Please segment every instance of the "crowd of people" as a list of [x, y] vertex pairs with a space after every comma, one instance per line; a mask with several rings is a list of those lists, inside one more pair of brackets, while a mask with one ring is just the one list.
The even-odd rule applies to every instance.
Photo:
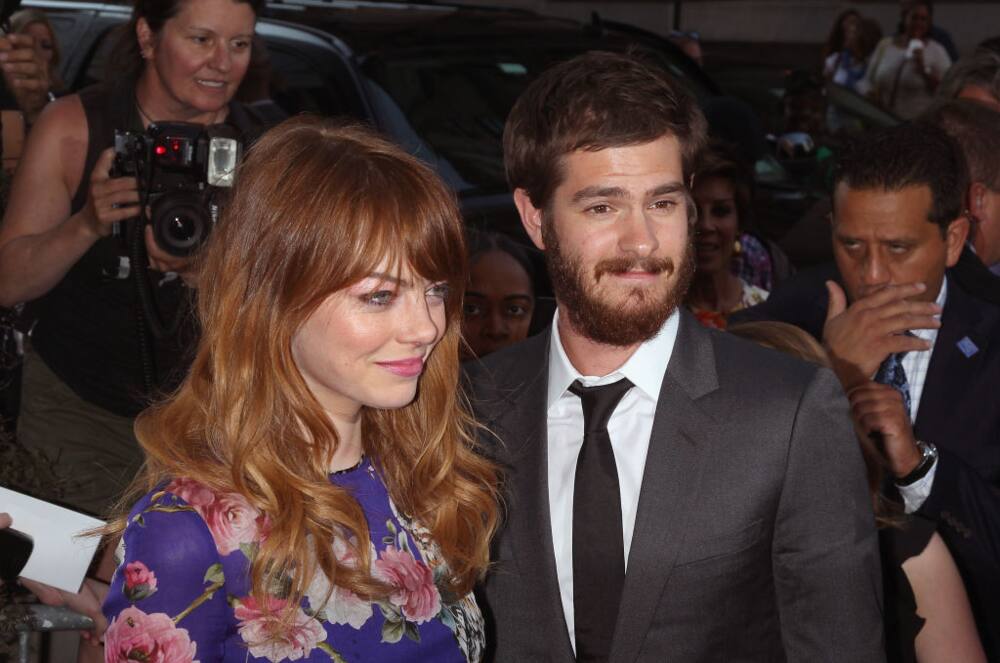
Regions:
[[[1, 46], [6, 83], [24, 112], [36, 113], [0, 224], [0, 306], [26, 307], [33, 324], [26, 348], [16, 444], [50, 460], [73, 481], [63, 503], [107, 518], [103, 548], [79, 594], [22, 581], [43, 602], [68, 606], [95, 618], [80, 661], [642, 661], [817, 660], [932, 663], [1000, 661], [1000, 410], [993, 401], [1000, 369], [1000, 52], [988, 42], [960, 59], [924, 0], [905, 2], [898, 32], [880, 40], [878, 26], [854, 11], [839, 16], [824, 53], [823, 76], [874, 96], [904, 121], [838, 143], [829, 173], [831, 263], [791, 275], [779, 248], [759, 232], [753, 160], [763, 136], [733, 141], [760, 126], [739, 106], [701, 107], [688, 89], [639, 54], [587, 53], [547, 68], [521, 93], [503, 129], [504, 167], [525, 238], [466, 229], [454, 194], [428, 166], [367, 127], [304, 114], [272, 126], [235, 96], [250, 65], [260, 0], [139, 0], [117, 47], [122, 76], [64, 97], [57, 75], [58, 47], [43, 13], [20, 14]], [[248, 145], [211, 238], [192, 256], [175, 256], [153, 235], [140, 179], [117, 171], [115, 130], [142, 132], [166, 121], [228, 126]], [[146, 287], [155, 290], [158, 313], [177, 322], [161, 334], [142, 315]], [[677, 33], [694, 54], [697, 34]]]

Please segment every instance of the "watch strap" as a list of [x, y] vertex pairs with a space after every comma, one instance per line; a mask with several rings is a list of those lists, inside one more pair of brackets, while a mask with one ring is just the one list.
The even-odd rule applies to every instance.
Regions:
[[929, 472], [934, 465], [938, 457], [938, 453], [936, 447], [932, 444], [918, 440], [917, 445], [922, 454], [921, 462], [911, 472], [895, 481], [897, 486], [909, 486], [924, 478]]

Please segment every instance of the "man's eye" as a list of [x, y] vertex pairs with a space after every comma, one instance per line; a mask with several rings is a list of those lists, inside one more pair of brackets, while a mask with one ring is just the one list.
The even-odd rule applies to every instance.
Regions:
[[666, 199], [664, 200], [659, 200], [653, 203], [650, 207], [654, 209], [665, 210], [667, 211], [672, 210], [677, 207], [678, 204], [677, 201]]
[[251, 47], [251, 42], [247, 40], [235, 40], [232, 45], [235, 50], [242, 51], [247, 49]]
[[601, 204], [594, 205], [585, 210], [589, 213], [597, 215], [602, 215], [610, 213], [612, 211], [612, 207], [609, 205], [601, 203]]
[[463, 304], [463, 314], [467, 317], [472, 317], [477, 316], [481, 314], [481, 307], [477, 304], [467, 302]]
[[904, 244], [890, 244], [889, 247], [891, 253], [899, 255], [904, 254], [909, 251], [909, 246]]

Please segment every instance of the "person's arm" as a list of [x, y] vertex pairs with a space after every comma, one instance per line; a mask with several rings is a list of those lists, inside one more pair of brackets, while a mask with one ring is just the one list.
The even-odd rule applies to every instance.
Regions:
[[71, 199], [82, 176], [87, 146], [87, 124], [79, 97], [70, 96], [49, 104], [31, 133], [12, 185], [9, 201], [0, 229], [0, 305], [9, 307], [38, 297], [49, 291], [101, 236], [110, 235], [114, 223], [135, 216], [138, 194], [134, 178], [111, 178], [107, 175], [113, 159], [112, 149], [105, 150], [90, 176], [90, 193], [87, 204], [80, 212], [70, 215]]
[[884, 661], [882, 615], [882, 588], [877, 536], [871, 498], [866, 485], [864, 465], [848, 414], [848, 405], [833, 373], [820, 368], [801, 397], [789, 445], [786, 471], [775, 523], [772, 559], [782, 635], [787, 661], [851, 661], [857, 663]]
[[25, 34], [11, 34], [0, 37], [0, 67], [5, 85], [12, 94], [20, 109], [24, 114], [29, 124], [33, 124], [48, 101], [48, 95], [52, 85], [48, 66], [40, 58], [35, 50], [33, 37]]
[[985, 575], [1000, 577], [1000, 488], [990, 483], [975, 470], [954, 454], [939, 447], [933, 480], [928, 496], [917, 509], [920, 514], [939, 523], [939, 529], [951, 547], [953, 555], [963, 563], [963, 567]]
[[129, 517], [129, 523], [123, 535], [125, 557], [119, 563], [102, 609], [109, 623], [103, 638], [108, 660], [168, 660], [195, 660], [205, 663], [220, 662], [230, 616], [222, 560], [210, 531], [202, 517], [180, 498], [161, 492], [153, 499], [144, 499]]
[[923, 48], [915, 50], [913, 54], [913, 60], [916, 67], [925, 84], [927, 91], [932, 94], [936, 91], [945, 73], [950, 66], [950, 59], [942, 46], [929, 40]]
[[986, 659], [977, 631], [966, 591], [954, 560], [940, 536], [935, 533], [924, 550], [920, 554], [905, 561], [901, 566], [913, 591], [918, 615], [926, 620], [915, 640], [917, 663], [950, 663], [957, 660], [966, 663], [985, 663]]

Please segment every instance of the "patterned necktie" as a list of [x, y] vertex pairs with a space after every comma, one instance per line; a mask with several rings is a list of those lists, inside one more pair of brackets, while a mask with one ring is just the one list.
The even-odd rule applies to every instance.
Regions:
[[577, 461], [574, 486], [572, 543], [573, 563], [574, 626], [577, 662], [604, 662], [608, 659], [624, 582], [625, 572], [621, 501], [616, 461], [606, 425], [619, 401], [633, 385], [626, 378], [611, 384], [585, 388], [578, 381], [569, 387], [570, 391], [581, 398], [584, 417], [584, 439]]
[[909, 384], [904, 370], [902, 364], [902, 360], [906, 353], [902, 352], [888, 355], [888, 357], [883, 361], [875, 375], [874, 380], [879, 383], [888, 385], [900, 392], [903, 398], [904, 406], [908, 417], [910, 417], [911, 409], [911, 397]]

